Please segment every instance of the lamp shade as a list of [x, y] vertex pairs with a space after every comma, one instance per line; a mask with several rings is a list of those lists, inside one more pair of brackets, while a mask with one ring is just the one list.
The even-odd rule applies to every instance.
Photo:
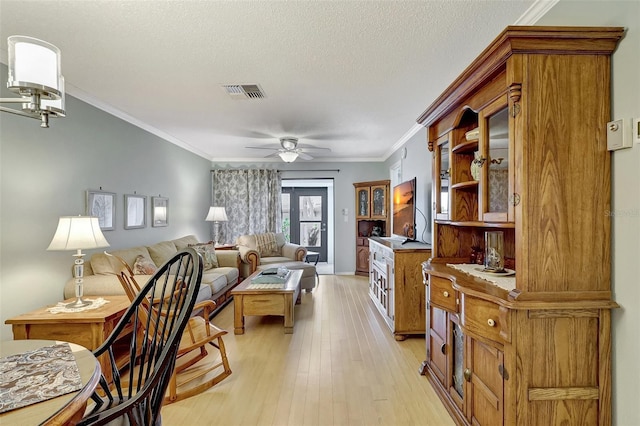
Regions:
[[51, 242], [47, 250], [70, 250], [89, 249], [110, 246], [101, 231], [97, 217], [83, 216], [67, 216], [60, 217], [57, 229]]
[[58, 96], [65, 88], [60, 87], [61, 81], [61, 73], [60, 50], [55, 46], [47, 42], [31, 37], [17, 35], [8, 37], [8, 87], [16, 89], [22, 87], [38, 88], [47, 93], [52, 89], [58, 92]]
[[205, 220], [206, 221], [213, 221], [215, 222], [228, 221], [227, 215], [224, 207], [210, 207], [208, 214]]
[[298, 156], [298, 153], [293, 151], [285, 151], [283, 152], [279, 152], [278, 156], [279, 155], [283, 161], [288, 163], [292, 162], [296, 160]]

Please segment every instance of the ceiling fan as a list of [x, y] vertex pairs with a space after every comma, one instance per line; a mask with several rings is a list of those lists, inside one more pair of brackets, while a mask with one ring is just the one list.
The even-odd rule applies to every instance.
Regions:
[[280, 147], [276, 145], [268, 146], [249, 146], [245, 148], [251, 149], [274, 150], [275, 152], [266, 157], [280, 156], [282, 160], [289, 163], [294, 161], [299, 157], [305, 160], [310, 160], [314, 158], [305, 151], [312, 150], [332, 151], [328, 148], [319, 147], [307, 145], [303, 147], [298, 147], [298, 138], [289, 136], [280, 138]]

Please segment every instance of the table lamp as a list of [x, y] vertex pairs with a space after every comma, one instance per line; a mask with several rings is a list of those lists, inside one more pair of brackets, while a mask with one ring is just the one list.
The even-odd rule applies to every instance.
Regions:
[[47, 250], [56, 250], [61, 251], [72, 250], [76, 250], [74, 266], [75, 289], [76, 301], [66, 305], [67, 308], [77, 308], [90, 305], [93, 302], [83, 300], [83, 265], [84, 263], [82, 249], [90, 249], [110, 246], [101, 231], [97, 217], [81, 216], [66, 216], [60, 217], [57, 229], [51, 242]]
[[208, 214], [205, 221], [214, 221], [214, 241], [215, 245], [219, 245], [220, 222], [228, 221], [227, 215], [224, 207], [215, 207], [211, 206], [209, 210]]

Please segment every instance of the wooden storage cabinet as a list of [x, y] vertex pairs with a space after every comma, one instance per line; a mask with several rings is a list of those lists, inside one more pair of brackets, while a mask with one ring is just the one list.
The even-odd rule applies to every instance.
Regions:
[[[463, 295], [459, 298], [451, 280], [431, 275], [426, 295], [428, 308], [427, 319], [427, 359], [421, 369], [422, 374], [427, 374], [433, 383], [438, 394], [449, 402], [448, 409], [459, 424], [502, 425], [504, 414], [503, 379], [502, 375], [504, 370], [503, 336], [500, 332], [499, 319], [500, 311], [498, 306], [487, 301]], [[428, 262], [424, 262], [423, 267], [428, 276]], [[449, 297], [442, 297], [442, 292], [450, 292]]]
[[[611, 297], [610, 269], [610, 217], [601, 213], [610, 207], [610, 154], [606, 146], [605, 123], [610, 120], [610, 57], [624, 33], [623, 28], [570, 27], [507, 27], [417, 120], [427, 128], [429, 150], [433, 152], [433, 232], [432, 257], [424, 266], [427, 284], [427, 355], [422, 367], [457, 424], [491, 425], [586, 424], [611, 425], [611, 309], [618, 307]], [[483, 253], [485, 231], [503, 231], [505, 267], [516, 271], [512, 278], [490, 276], [477, 271], [472, 264], [476, 253]], [[437, 352], [444, 347], [444, 357]]]
[[383, 180], [379, 181], [371, 181], [354, 183], [356, 202], [356, 275], [369, 275], [369, 248], [368, 237], [373, 236], [388, 237], [390, 234], [390, 205], [389, 192], [390, 180]]
[[388, 325], [397, 340], [404, 340], [408, 334], [425, 334], [425, 295], [420, 266], [422, 262], [429, 258], [431, 253], [429, 246], [421, 243], [412, 243], [402, 244], [391, 240], [377, 237], [369, 238], [370, 264], [371, 273], [369, 280], [371, 298]]

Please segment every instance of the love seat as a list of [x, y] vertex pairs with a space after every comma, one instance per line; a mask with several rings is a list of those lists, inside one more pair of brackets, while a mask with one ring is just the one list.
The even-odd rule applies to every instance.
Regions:
[[283, 266], [293, 270], [301, 269], [303, 272], [301, 280], [301, 288], [309, 292], [315, 287], [316, 279], [316, 271], [315, 266], [304, 262], [307, 251], [306, 247], [286, 241], [283, 233], [265, 233], [261, 234], [256, 234], [242, 235], [236, 239], [236, 244], [240, 255], [241, 263], [241, 276], [246, 277], [260, 269]]
[[[104, 253], [95, 253], [84, 264], [83, 288], [84, 296], [90, 297], [95, 296], [126, 295], [117, 276], [123, 268], [119, 258], [126, 262], [134, 272], [136, 281], [142, 286], [149, 280], [157, 268], [179, 251], [190, 246], [203, 255], [205, 269], [203, 273], [202, 282], [196, 303], [206, 300], [213, 300], [216, 304], [216, 311], [222, 308], [231, 297], [230, 292], [239, 283], [239, 273], [240, 259], [238, 250], [213, 250], [213, 243], [200, 243], [194, 235], [189, 235], [178, 239], [160, 242], [150, 246], [141, 246], [125, 249], [116, 250], [107, 252], [115, 256], [108, 256]], [[75, 296], [75, 281], [72, 277], [66, 284], [64, 290], [64, 298], [71, 298]]]

